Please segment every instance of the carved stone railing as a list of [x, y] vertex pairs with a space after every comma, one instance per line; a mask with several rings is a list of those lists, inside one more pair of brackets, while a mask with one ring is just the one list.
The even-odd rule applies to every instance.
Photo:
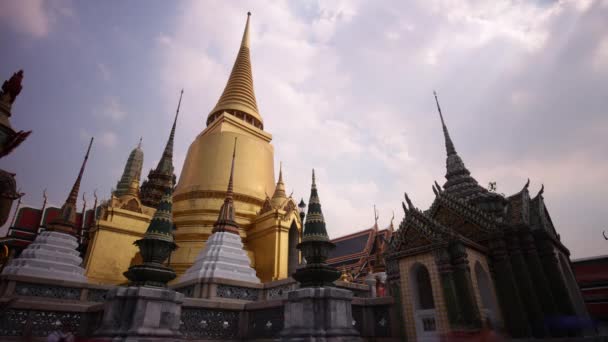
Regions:
[[[181, 311], [180, 329], [185, 340], [266, 340], [277, 339], [284, 326], [284, 307], [288, 292], [298, 288], [298, 284], [292, 279], [285, 279], [264, 284], [259, 284], [221, 279], [212, 279], [204, 282], [196, 281], [170, 286], [175, 290], [186, 295]], [[100, 324], [104, 306], [105, 294], [114, 286], [106, 286], [19, 276], [0, 276], [0, 340], [43, 339], [54, 331], [68, 331], [78, 337], [92, 337]], [[336, 282], [337, 286], [360, 294], [353, 299], [353, 325], [361, 332], [362, 336], [389, 337], [393, 328], [392, 298], [367, 298], [368, 286], [360, 284]]]
[[97, 285], [13, 275], [0, 276], [0, 339], [9, 338], [16, 340], [26, 340], [46, 337], [54, 331], [70, 332], [75, 336], [91, 336], [99, 324], [103, 308], [104, 295], [112, 286]]
[[86, 283], [80, 283], [74, 282], [13, 275], [0, 276], [0, 298], [39, 298], [43, 299], [82, 302], [95, 302], [100, 303], [104, 301], [106, 292], [115, 287], [110, 285], [98, 285]]
[[[287, 293], [292, 290], [296, 289], [300, 286], [294, 279], [288, 278], [261, 284], [217, 278], [212, 279], [200, 280], [192, 280], [187, 282], [172, 284], [170, 288], [184, 294], [186, 298], [203, 298], [210, 299], [218, 297], [223, 298], [250, 301], [255, 301], [285, 299], [287, 298]], [[363, 298], [369, 298], [371, 293], [368, 285], [364, 284], [336, 281], [335, 285], [340, 288], [351, 290], [354, 297]]]

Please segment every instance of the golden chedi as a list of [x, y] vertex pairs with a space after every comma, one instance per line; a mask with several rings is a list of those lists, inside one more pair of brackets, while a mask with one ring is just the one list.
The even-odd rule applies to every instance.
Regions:
[[[229, 176], [234, 139], [238, 137], [240, 156], [236, 161], [234, 179], [234, 202], [236, 218], [245, 247], [258, 276], [263, 282], [285, 278], [293, 271], [299, 260], [295, 245], [299, 240], [301, 225], [296, 204], [291, 197], [285, 196], [283, 180], [279, 180], [279, 193], [275, 195], [274, 172], [274, 148], [270, 143], [273, 136], [264, 130], [263, 119], [259, 112], [254, 91], [249, 48], [249, 29], [250, 13], [247, 21], [238, 54], [226, 86], [217, 104], [209, 114], [206, 122], [207, 126], [196, 138], [189, 148], [173, 197], [174, 208], [175, 238], [178, 248], [171, 257], [171, 265], [180, 275], [191, 266], [210, 235], [225, 197]], [[272, 199], [267, 194], [273, 194]]]

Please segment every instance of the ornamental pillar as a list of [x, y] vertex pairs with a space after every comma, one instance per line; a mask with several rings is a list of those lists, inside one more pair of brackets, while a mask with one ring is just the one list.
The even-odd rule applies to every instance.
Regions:
[[[559, 316], [568, 316], [572, 317], [577, 316], [571, 299], [570, 294], [566, 286], [564, 278], [561, 273], [555, 253], [552, 241], [547, 237], [543, 235], [538, 234], [535, 239], [541, 262], [546, 277], [549, 283], [553, 296], [557, 310]], [[562, 325], [558, 322], [553, 322], [552, 327], [559, 330]], [[575, 331], [567, 331], [569, 332], [563, 331], [557, 333], [573, 335], [578, 333]]]
[[458, 295], [456, 291], [453, 274], [453, 267], [451, 263], [450, 256], [447, 250], [443, 248], [435, 251], [435, 260], [437, 267], [448, 315], [449, 322], [452, 329], [455, 330], [462, 327], [464, 323], [458, 300]]
[[547, 332], [544, 321], [544, 314], [541, 309], [538, 298], [535, 292], [527, 266], [520, 248], [519, 239], [515, 230], [510, 230], [506, 236], [510, 259], [515, 279], [518, 286], [519, 293], [528, 313], [533, 336], [539, 338], [546, 336]]
[[[554, 298], [550, 284], [545, 275], [536, 247], [534, 243], [534, 239], [528, 227], [520, 230], [520, 243], [524, 258], [528, 267], [530, 278], [535, 291], [534, 292], [544, 314], [545, 322], [551, 319], [558, 313], [555, 305]], [[550, 329], [549, 333], [553, 336], [559, 336], [559, 333], [554, 329]]]
[[450, 245], [448, 250], [453, 267], [453, 273], [454, 283], [463, 318], [463, 322], [466, 327], [476, 329], [481, 328], [481, 318], [479, 308], [475, 299], [470, 269], [466, 251], [464, 246], [461, 242], [457, 242]]
[[505, 242], [500, 238], [490, 242], [491, 265], [491, 271], [496, 289], [496, 291], [500, 304], [506, 329], [512, 338], [519, 338], [531, 336], [531, 330], [528, 324], [528, 315], [522, 303], [516, 284], [515, 277], [508, 257]]

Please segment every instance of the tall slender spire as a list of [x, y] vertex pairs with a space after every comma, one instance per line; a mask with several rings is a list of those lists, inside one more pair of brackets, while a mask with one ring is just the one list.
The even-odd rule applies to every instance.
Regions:
[[119, 181], [116, 186], [115, 196], [120, 197], [126, 195], [139, 196], [139, 184], [141, 175], [141, 171], [143, 166], [144, 154], [141, 148], [141, 137], [136, 148], [133, 149], [130, 154], [125, 165], [123, 173]]
[[[449, 182], [445, 184], [449, 187], [450, 180], [456, 177], [462, 177], [462, 176], [471, 178], [470, 173], [465, 166], [462, 160], [455, 150], [454, 145], [451, 139], [440, 108], [436, 92], [434, 91], [434, 96], [436, 101], [437, 107], [442, 125], [444, 136], [447, 155], [446, 164], [446, 178]], [[476, 185], [477, 182], [473, 179]]]
[[77, 199], [82, 178], [86, 165], [92, 145], [94, 138], [92, 136], [85, 156], [78, 175], [76, 180], [72, 188], [64, 206], [69, 203], [70, 204], [75, 206], [76, 204]]
[[94, 138], [92, 137], [89, 144], [77, 178], [66, 200], [61, 209], [61, 215], [57, 218], [50, 222], [47, 229], [51, 230], [64, 232], [70, 234], [76, 234], [75, 220], [77, 211], [76, 204], [77, 199], [82, 178], [93, 142]]
[[443, 118], [441, 109], [438, 100], [437, 94], [434, 90], [433, 92], [436, 102], [437, 108], [439, 113], [444, 135], [446, 150], [447, 154], [450, 155], [456, 154], [456, 151], [453, 143], [451, 139], [446, 125]]
[[[472, 177], [461, 158], [456, 151], [444, 120], [437, 96], [436, 92], [433, 91], [442, 126], [444, 135], [447, 156], [446, 161], [446, 182], [443, 187], [445, 191], [457, 197], [477, 204], [483, 209], [491, 212], [495, 212], [499, 215], [506, 200], [497, 194], [488, 192], [485, 188], [480, 186], [474, 177]], [[436, 191], [439, 192], [439, 186]]]
[[263, 121], [258, 109], [254, 89], [250, 53], [249, 28], [251, 12], [248, 12], [247, 20], [238, 54], [225, 88], [218, 102], [209, 115], [207, 119], [207, 125], [211, 124], [222, 112], [228, 112], [263, 130]]
[[240, 48], [248, 48], [250, 47], [249, 34], [249, 26], [251, 14], [251, 12], [248, 12], [247, 14], [247, 18], [245, 28], [242, 39]]
[[231, 163], [231, 167], [228, 185], [226, 195], [226, 199], [229, 199], [231, 202], [233, 199], [233, 188], [234, 168], [236, 152], [237, 138], [235, 137], [233, 152]]
[[215, 223], [212, 232], [228, 232], [232, 233], [239, 234], [239, 229], [238, 225], [235, 220], [235, 210], [233, 200], [233, 178], [235, 161], [236, 151], [237, 139], [235, 138], [234, 146], [231, 165], [230, 176], [224, 202], [221, 206], [217, 221]]
[[271, 200], [274, 207], [277, 208], [284, 204], [287, 197], [283, 180], [282, 173], [282, 163], [280, 163], [279, 175], [277, 183]]
[[308, 207], [308, 211], [302, 241], [329, 241], [323, 214], [316, 184], [315, 173], [313, 168], [312, 173], [312, 177], [311, 192]]
[[163, 196], [168, 190], [172, 190], [174, 183], [174, 171], [172, 158], [173, 156], [173, 148], [176, 125], [177, 122], [183, 94], [183, 90], [182, 88], [180, 95], [172, 128], [166, 145], [161, 158], [158, 163], [156, 169], [150, 171], [147, 180], [143, 182], [140, 191], [140, 197], [143, 205], [150, 207], [156, 208], [159, 204]]
[[173, 174], [173, 166], [172, 161], [174, 141], [175, 131], [183, 94], [183, 90], [182, 88], [180, 95], [173, 124], [171, 129], [169, 138], [167, 142], [160, 161], [159, 162], [156, 169], [157, 172], [161, 172]]

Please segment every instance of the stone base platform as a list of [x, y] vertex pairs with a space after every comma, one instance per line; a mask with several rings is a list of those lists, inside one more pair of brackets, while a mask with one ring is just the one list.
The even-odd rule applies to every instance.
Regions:
[[281, 341], [298, 342], [322, 342], [363, 341], [358, 332], [353, 326], [352, 307], [352, 291], [330, 287], [314, 288], [300, 288], [290, 292], [284, 309], [285, 321], [284, 328], [281, 332]]
[[180, 293], [167, 289], [142, 286], [138, 287], [133, 286], [129, 287], [121, 287], [111, 290], [108, 294], [101, 326], [94, 335], [104, 338], [111, 338], [111, 341], [181, 341], [179, 330], [180, 326], [181, 306], [184, 296]]

